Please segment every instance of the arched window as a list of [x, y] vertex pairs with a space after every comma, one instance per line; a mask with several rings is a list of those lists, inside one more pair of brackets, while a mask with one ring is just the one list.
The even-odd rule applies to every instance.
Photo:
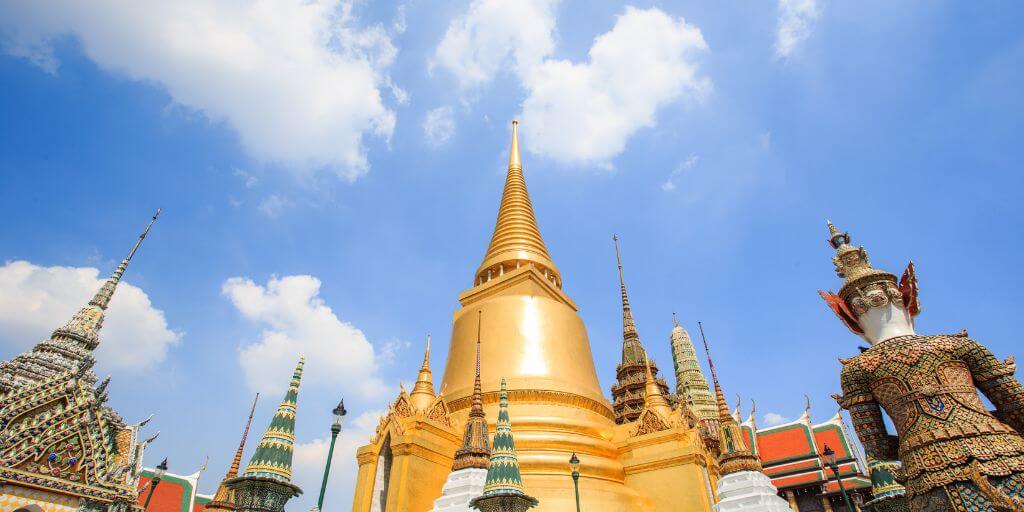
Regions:
[[391, 446], [390, 433], [384, 439], [378, 458], [376, 471], [373, 488], [371, 506], [371, 512], [385, 512], [387, 509], [387, 497], [389, 489], [390, 475], [393, 457]]

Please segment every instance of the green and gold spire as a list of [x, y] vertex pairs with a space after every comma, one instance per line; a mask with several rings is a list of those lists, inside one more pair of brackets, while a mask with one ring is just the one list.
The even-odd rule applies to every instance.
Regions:
[[263, 477], [285, 482], [290, 482], [292, 474], [292, 466], [293, 450], [295, 442], [295, 423], [297, 399], [305, 357], [301, 357], [294, 372], [284, 399], [279, 406], [243, 474], [246, 477]]
[[515, 448], [508, 408], [508, 399], [505, 379], [502, 377], [500, 394], [499, 411], [483, 495], [471, 501], [471, 506], [484, 512], [497, 511], [522, 511], [537, 505], [538, 501], [525, 493]]

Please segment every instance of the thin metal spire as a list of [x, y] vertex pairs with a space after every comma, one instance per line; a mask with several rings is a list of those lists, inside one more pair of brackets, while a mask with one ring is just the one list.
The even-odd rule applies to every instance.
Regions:
[[154, 224], [162, 210], [158, 208], [152, 217], [150, 221], [133, 246], [126, 257], [121, 262], [110, 277], [89, 303], [104, 310], [108, 307], [111, 299], [121, 278], [126, 270], [129, 263]]

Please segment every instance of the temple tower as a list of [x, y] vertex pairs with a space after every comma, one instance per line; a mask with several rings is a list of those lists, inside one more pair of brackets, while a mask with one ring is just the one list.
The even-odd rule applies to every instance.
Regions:
[[505, 378], [501, 382], [499, 409], [493, 446], [489, 460], [486, 480], [483, 495], [471, 501], [472, 507], [483, 512], [523, 512], [538, 505], [538, 500], [526, 494], [518, 462], [508, 409], [508, 400]]
[[714, 505], [714, 512], [790, 512], [790, 505], [777, 494], [778, 490], [772, 483], [770, 478], [763, 473], [760, 459], [748, 447], [736, 418], [730, 413], [712, 361], [706, 338], [703, 341], [714, 385], [719, 418], [720, 436], [719, 470], [721, 475], [718, 485], [719, 502]]
[[[583, 497], [583, 507], [592, 511], [641, 509], [637, 493], [624, 485], [624, 471], [611, 440], [615, 416], [599, 386], [587, 333], [575, 304], [562, 289], [563, 280], [540, 235], [524, 179], [515, 121], [506, 180], [492, 240], [474, 277], [474, 286], [459, 296], [462, 308], [454, 313], [452, 335], [442, 385], [457, 425], [467, 417], [472, 401], [478, 310], [488, 320], [483, 324], [481, 353], [483, 389], [497, 390], [499, 374], [507, 377], [508, 399], [517, 409], [518, 455], [524, 483], [541, 502], [539, 510], [566, 510], [575, 507], [571, 479], [566, 477], [566, 462], [574, 450], [588, 461], [581, 471], [580, 487], [589, 489]], [[488, 418], [497, 418], [498, 392], [489, 390], [482, 395]]]
[[228, 511], [235, 510], [234, 492], [228, 487], [227, 482], [238, 477], [240, 468], [241, 461], [257, 403], [260, 395], [257, 393], [251, 408], [250, 413], [239, 444], [233, 459], [225, 476], [222, 480], [217, 489], [212, 500], [206, 504], [205, 509], [209, 511]]
[[[11, 360], [0, 363], [0, 393], [8, 392], [17, 387], [41, 382], [65, 372], [76, 371], [82, 367], [91, 368], [95, 361], [91, 353], [100, 343], [99, 334], [105, 318], [106, 311], [119, 283], [129, 264], [162, 211], [158, 209], [127, 255], [86, 306], [81, 309], [63, 326], [55, 330], [50, 338], [37, 344], [32, 351], [21, 354]], [[85, 381], [94, 383], [97, 378], [89, 371], [83, 375]]]
[[663, 379], [657, 378], [658, 369], [654, 361], [648, 361], [646, 352], [639, 337], [633, 317], [623, 276], [623, 270], [617, 235], [613, 235], [619, 276], [623, 316], [623, 340], [621, 361], [616, 368], [616, 382], [611, 389], [616, 423], [620, 424], [635, 421], [643, 408], [645, 396], [645, 365], [649, 362], [654, 375], [663, 395], [668, 397], [670, 405], [674, 405], [675, 397], [669, 394], [667, 385]]
[[680, 324], [674, 312], [673, 319], [674, 326], [670, 335], [670, 341], [676, 378], [676, 393], [681, 403], [685, 403], [701, 421], [701, 429], [702, 437], [711, 449], [717, 450], [719, 437], [718, 426], [719, 421], [717, 407], [715, 400], [711, 393], [708, 383], [700, 367], [694, 346], [688, 333]]
[[464, 429], [462, 446], [456, 451], [452, 469], [442, 489], [442, 494], [435, 502], [432, 512], [467, 512], [471, 510], [470, 501], [483, 493], [488, 473], [488, 462], [491, 454], [487, 422], [483, 406], [482, 391], [480, 379], [480, 342], [478, 338], [477, 349], [474, 388], [469, 416]]
[[304, 362], [304, 357], [299, 360], [292, 377], [287, 391], [242, 476], [228, 481], [224, 484], [234, 493], [234, 509], [241, 512], [282, 512], [288, 500], [301, 494], [302, 490], [291, 482], [293, 453], [295, 441], [295, 424], [297, 400]]

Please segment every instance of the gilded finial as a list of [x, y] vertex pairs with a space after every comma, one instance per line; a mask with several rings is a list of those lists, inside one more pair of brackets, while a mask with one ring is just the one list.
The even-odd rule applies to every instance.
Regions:
[[532, 265], [548, 282], [558, 288], [562, 287], [561, 277], [545, 245], [538, 226], [527, 189], [523, 172], [518, 140], [517, 123], [513, 123], [512, 143], [504, 189], [492, 237], [483, 261], [474, 275], [474, 286], [482, 285], [510, 270]]
[[515, 168], [522, 169], [522, 165], [518, 137], [518, 120], [512, 120], [512, 140], [509, 159], [509, 169]]
[[412, 391], [410, 394], [410, 403], [416, 410], [426, 410], [431, 404], [436, 396], [432, 379], [432, 374], [429, 363], [430, 357], [430, 342], [431, 338], [428, 333], [423, 362]]
[[422, 369], [429, 369], [430, 353], [431, 335], [428, 333], [427, 338], [425, 352], [423, 362], [421, 366]]

